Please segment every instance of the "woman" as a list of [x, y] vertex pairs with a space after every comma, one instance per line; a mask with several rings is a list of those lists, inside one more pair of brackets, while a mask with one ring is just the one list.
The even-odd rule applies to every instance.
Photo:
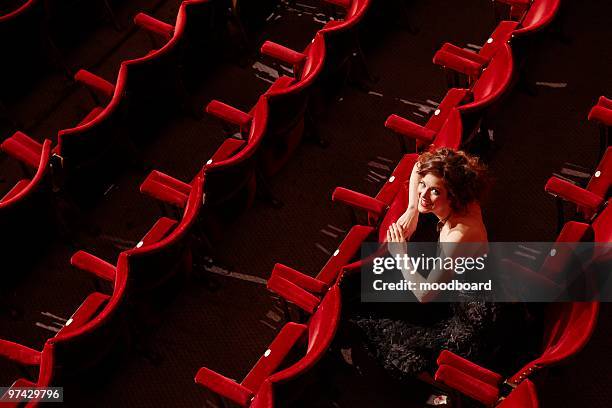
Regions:
[[[379, 304], [361, 304], [350, 320], [356, 327], [369, 353], [385, 370], [398, 379], [413, 378], [430, 379], [437, 366], [435, 362], [440, 352], [446, 349], [493, 368], [500, 367], [483, 357], [492, 357], [498, 353], [510, 327], [518, 331], [530, 318], [522, 305], [503, 305], [485, 302], [479, 294], [466, 293], [461, 302], [418, 304], [411, 303]], [[408, 207], [398, 220], [390, 225], [387, 232], [387, 239], [390, 252], [406, 253], [406, 242], [415, 232], [420, 214], [433, 213], [438, 219], [439, 242], [445, 245], [444, 257], [469, 256], [478, 257], [487, 251], [487, 233], [483, 221], [479, 202], [486, 188], [484, 167], [477, 158], [460, 151], [443, 148], [435, 151], [422, 154], [413, 169], [408, 186]], [[421, 282], [445, 282], [456, 276], [452, 269], [433, 268], [426, 277], [417, 272], [408, 276], [403, 270], [404, 277], [417, 282], [416, 289]], [[420, 291], [415, 289], [411, 291], [419, 302], [424, 303], [435, 299], [437, 291]], [[474, 243], [466, 246], [454, 246], [450, 251], [446, 249], [449, 244]]]
[[[439, 233], [438, 242], [444, 243], [445, 256], [451, 257], [464, 256], [476, 257], [487, 252], [487, 233], [483, 221], [479, 202], [486, 187], [484, 179], [485, 169], [478, 159], [463, 152], [445, 148], [422, 154], [413, 169], [408, 186], [408, 207], [395, 223], [391, 224], [387, 232], [387, 242], [392, 243], [388, 248], [395, 253], [406, 253], [405, 241], [409, 240], [416, 229], [419, 213], [433, 213], [438, 219], [437, 229]], [[431, 271], [425, 280], [419, 273], [410, 274], [410, 280], [416, 283], [417, 289], [423, 282], [446, 282], [455, 274], [452, 270], [439, 268]], [[431, 300], [437, 292], [412, 291], [420, 302]], [[481, 245], [466, 245], [465, 243], [478, 243]], [[452, 245], [464, 242], [463, 246]], [[406, 277], [406, 271], [402, 271]]]

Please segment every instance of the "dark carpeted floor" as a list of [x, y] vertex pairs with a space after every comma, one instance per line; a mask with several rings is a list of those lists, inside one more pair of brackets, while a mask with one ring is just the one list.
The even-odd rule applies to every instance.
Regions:
[[[166, 299], [146, 334], [125, 346], [98, 376], [65, 385], [66, 406], [216, 406], [213, 398], [192, 382], [197, 369], [203, 365], [240, 380], [263, 352], [283, 323], [283, 311], [265, 289], [265, 281], [275, 263], [281, 262], [314, 276], [338, 245], [351, 224], [345, 209], [330, 202], [336, 185], [374, 195], [388, 177], [401, 155], [396, 138], [382, 126], [387, 116], [393, 112], [423, 124], [445, 93], [444, 74], [431, 61], [434, 52], [445, 40], [460, 45], [482, 45], [495, 25], [491, 5], [488, 0], [418, 0], [401, 2], [377, 1], [361, 37], [369, 68], [379, 79], [361, 86], [344, 86], [333, 101], [317, 112], [316, 133], [330, 142], [326, 149], [305, 141], [287, 166], [272, 181], [272, 191], [284, 204], [279, 210], [259, 201], [227, 226], [215, 243], [215, 264], [211, 269], [195, 264], [195, 275]], [[597, 160], [598, 134], [594, 126], [586, 121], [586, 114], [599, 95], [612, 95], [611, 52], [604, 52], [610, 30], [607, 17], [612, 13], [612, 3], [600, 0], [588, 2], [566, 2], [562, 17], [568, 41], [546, 35], [530, 51], [523, 68], [529, 87], [517, 86], [491, 115], [495, 144], [488, 159], [495, 184], [485, 207], [485, 220], [491, 241], [549, 241], [555, 238], [556, 223], [554, 202], [542, 189], [548, 177], [570, 163], [592, 169]], [[21, 273], [26, 277], [5, 294], [7, 302], [23, 313], [16, 318], [0, 314], [0, 337], [40, 349], [64, 318], [68, 318], [93, 288], [90, 278], [70, 267], [69, 258], [77, 249], [84, 249], [113, 262], [121, 251], [134, 245], [162, 213], [153, 201], [138, 192], [138, 187], [151, 167], [188, 182], [226, 137], [218, 121], [180, 111], [151, 132], [142, 153], [148, 169], [127, 169], [109, 185], [103, 197], [78, 209], [71, 236], [59, 238], [33, 257], [34, 265]], [[152, 49], [148, 36], [131, 28], [131, 17], [141, 9], [172, 23], [180, 1], [138, 0], [117, 8], [121, 32], [103, 19], [93, 19], [80, 41], [63, 43], [70, 67], [89, 69], [109, 80], [115, 79], [120, 61], [142, 55]], [[551, 371], [539, 389], [541, 404], [546, 407], [607, 406], [612, 400], [609, 364], [612, 358], [609, 339], [612, 321], [609, 305], [603, 304], [597, 331], [585, 350], [569, 366]], [[313, 384], [300, 405], [328, 407], [421, 406], [430, 389], [403, 390], [381, 379], [363, 376], [336, 356], [328, 356], [322, 364], [334, 390], [327, 393]], [[10, 107], [20, 127], [39, 140], [76, 123], [94, 105], [85, 91], [55, 71], [42, 79], [33, 91]], [[283, 74], [284, 68], [259, 57], [248, 56], [247, 61], [222, 60], [211, 65], [191, 91], [198, 110], [215, 98], [247, 111], [270, 84], [273, 69]], [[315, 0], [277, 7], [254, 42], [270, 39], [298, 50], [304, 48], [331, 14]], [[20, 169], [1, 156], [0, 195], [17, 179]], [[0, 361], [0, 386], [19, 374]], [[4, 124], [6, 137], [17, 127]]]

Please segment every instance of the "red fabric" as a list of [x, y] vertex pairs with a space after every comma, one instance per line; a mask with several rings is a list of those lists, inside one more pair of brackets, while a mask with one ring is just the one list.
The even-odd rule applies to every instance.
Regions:
[[267, 289], [279, 295], [286, 300], [296, 305], [308, 313], [313, 314], [320, 302], [320, 299], [301, 287], [294, 283], [277, 275], [272, 275], [267, 282]]
[[80, 126], [88, 123], [97, 117], [104, 109], [105, 108], [99, 107], [95, 107], [79, 122], [77, 126]]
[[332, 201], [336, 202], [340, 202], [358, 209], [362, 209], [380, 216], [387, 208], [387, 205], [383, 202], [375, 198], [341, 187], [337, 187], [332, 194]]
[[591, 110], [588, 116], [588, 120], [596, 121], [601, 123], [607, 126], [612, 126], [612, 109], [609, 109], [600, 105], [595, 105]]
[[490, 60], [490, 58], [485, 57], [477, 53], [457, 46], [447, 42], [448, 43], [444, 43], [440, 50], [441, 51], [452, 53], [459, 57], [471, 60], [482, 65], [486, 65]]
[[437, 134], [432, 143], [431, 148], [435, 149], [438, 148], [445, 147], [453, 149], [458, 149], [462, 142], [463, 129], [461, 116], [456, 108], [453, 108], [448, 115], [447, 119]]
[[[605, 208], [595, 219], [592, 224], [595, 236], [595, 242], [608, 243], [612, 242], [612, 204], [609, 199]], [[597, 247], [596, 250], [600, 250], [609, 255], [609, 248], [605, 247]]]
[[518, 384], [526, 377], [539, 369], [561, 363], [574, 356], [587, 344], [596, 326], [599, 309], [599, 302], [574, 302], [570, 303], [563, 303], [553, 306], [554, 313], [550, 313], [547, 317], [552, 324], [552, 329], [548, 330], [546, 334], [548, 341], [541, 356], [526, 365], [507, 381], [513, 384]]
[[457, 390], [465, 395], [482, 403], [488, 406], [492, 406], [499, 400], [499, 391], [497, 388], [475, 378], [449, 365], [441, 365], [438, 369], [435, 375], [435, 380], [452, 388]]
[[300, 66], [305, 60], [307, 56], [302, 53], [298, 52], [276, 43], [271, 41], [266, 41], [261, 48], [261, 53], [268, 56], [282, 61], [295, 66]]
[[274, 393], [272, 384], [269, 380], [265, 380], [262, 385], [252, 401], [249, 408], [274, 408]]
[[195, 382], [224, 397], [234, 402], [243, 407], [247, 407], [250, 403], [254, 395], [252, 391], [240, 384], [205, 367], [201, 367], [198, 371], [195, 378]]
[[94, 274], [100, 278], [106, 280], [113, 282], [115, 281], [117, 272], [115, 266], [85, 251], [82, 250], [75, 253], [70, 260], [71, 265], [81, 270]]
[[548, 25], [555, 17], [560, 7], [560, 0], [534, 0], [522, 20], [521, 23], [522, 28], [516, 30], [516, 35], [522, 35], [539, 30]]
[[603, 107], [608, 109], [612, 109], [612, 99], [607, 98], [604, 96], [600, 96], [600, 97], [597, 104]]
[[466, 58], [457, 54], [443, 50], [438, 50], [434, 56], [433, 63], [451, 69], [469, 76], [476, 77], [482, 72], [483, 64], [471, 58]]
[[[270, 95], [287, 88], [296, 82], [295, 78], [283, 75], [274, 81], [274, 82], [267, 90], [264, 95]], [[250, 113], [253, 114], [254, 106], [253, 109]]]
[[152, 171], [141, 185], [140, 188], [140, 192], [151, 196], [158, 200], [181, 208], [185, 208], [191, 191], [191, 185], [190, 185], [158, 171]]
[[321, 293], [325, 291], [329, 286], [313, 277], [306, 275], [294, 269], [279, 263], [276, 263], [270, 276], [277, 276], [287, 280], [310, 292]]
[[[507, 259], [502, 259], [501, 263], [504, 273], [508, 278], [516, 281], [525, 282], [524, 288], [532, 293], [541, 293], [549, 299], [554, 298], [561, 294], [562, 287], [554, 279], [558, 277], [553, 273], [547, 274], [539, 272], [536, 272], [526, 267]], [[516, 293], [517, 300], [522, 300], [524, 293]]]
[[404, 155], [394, 170], [391, 176], [376, 196], [377, 199], [389, 205], [393, 202], [396, 194], [409, 179], [415, 164], [418, 159], [418, 155], [413, 153]]
[[411, 121], [394, 114], [391, 114], [385, 122], [385, 126], [397, 133], [415, 139], [424, 144], [430, 144], [435, 136], [436, 132], [426, 127], [417, 124]]
[[246, 141], [232, 138], [227, 138], [223, 143], [215, 152], [207, 165], [213, 164], [221, 161], [226, 160], [234, 155], [238, 151], [248, 143]]
[[535, 386], [530, 380], [524, 380], [498, 405], [498, 408], [539, 408], [539, 403]]
[[168, 235], [169, 233], [178, 223], [178, 221], [165, 217], [160, 218], [141, 240], [143, 247], [160, 241]]
[[43, 146], [43, 144], [39, 143], [20, 131], [17, 131], [9, 138], [0, 144], [0, 149], [10, 156], [22, 162], [32, 168], [38, 168], [40, 163]]
[[289, 381], [309, 371], [325, 354], [328, 350], [335, 336], [339, 323], [341, 308], [341, 299], [339, 285], [334, 285], [326, 294], [315, 314], [308, 320], [308, 348], [305, 355], [292, 365], [272, 375], [269, 379], [272, 383], [279, 383]]
[[444, 97], [437, 109], [439, 112], [436, 116], [435, 112], [429, 119], [426, 125], [427, 128], [437, 133], [442, 127], [446, 121], [452, 109], [460, 105], [466, 98], [470, 92], [469, 90], [460, 88], [451, 88]]
[[19, 364], [31, 366], [39, 365], [41, 360], [41, 353], [28, 347], [9, 341], [0, 339], [0, 357], [10, 360]]
[[4, 197], [0, 198], [0, 202], [4, 202], [9, 200], [16, 196], [17, 195], [22, 191], [29, 185], [30, 181], [29, 179], [22, 179], [13, 186], [13, 188], [6, 193]]
[[174, 27], [170, 24], [161, 21], [147, 14], [141, 12], [136, 15], [133, 20], [134, 24], [146, 30], [159, 35], [168, 41], [173, 35], [174, 31]]
[[268, 349], [251, 370], [242, 382], [245, 387], [257, 392], [263, 383], [271, 374], [275, 372], [285, 359], [294, 346], [302, 339], [307, 330], [307, 326], [289, 321], [282, 329], [270, 345]]
[[206, 112], [212, 115], [217, 117], [222, 120], [240, 126], [241, 129], [247, 128], [250, 123], [252, 119], [252, 116], [231, 106], [217, 100], [212, 100], [206, 107]]
[[112, 97], [114, 93], [115, 87], [112, 83], [86, 70], [82, 69], [75, 74], [74, 78], [76, 82], [79, 82], [86, 86], [93, 91], [97, 92], [103, 95], [108, 98]]
[[[593, 175], [590, 179], [586, 189], [591, 192], [604, 198], [612, 185], [612, 146], [607, 148]], [[589, 218], [594, 214], [587, 209], [579, 208], [580, 211], [583, 212], [586, 218]]]
[[493, 32], [490, 37], [479, 51], [479, 55], [480, 55], [490, 61], [493, 56], [499, 49], [501, 44], [505, 44], [509, 42], [516, 28], [518, 27], [519, 23], [514, 21], [501, 21]]
[[512, 78], [514, 67], [512, 51], [508, 43], [499, 44], [499, 49], [497, 50], [488, 66], [473, 85], [472, 88], [473, 102], [459, 107], [460, 111], [477, 110], [481, 110], [489, 106], [500, 98], [509, 88]]
[[545, 191], [555, 195], [559, 196], [565, 200], [570, 201], [576, 204], [587, 208], [593, 211], [597, 209], [603, 202], [603, 198], [599, 196], [558, 177], [551, 177], [547, 182], [545, 186]]
[[[32, 387], [36, 387], [37, 384], [25, 379], [21, 378], [14, 382], [4, 394], [0, 398], [0, 400], [4, 400], [9, 401], [8, 392], [10, 389], [21, 388]], [[1, 402], [0, 407], [5, 408], [18, 408], [22, 406], [22, 402]], [[29, 405], [29, 404], [25, 406], [27, 407]]]
[[386, 241], [387, 232], [391, 223], [396, 222], [401, 215], [405, 212], [408, 206], [408, 190], [406, 182], [401, 182], [398, 190], [388, 210], [378, 227], [378, 239], [380, 244]]
[[81, 327], [88, 322], [95, 316], [97, 315], [103, 306], [110, 300], [110, 296], [96, 292], [87, 297], [85, 300], [67, 322], [65, 326], [57, 334], [67, 334]]
[[461, 371], [466, 374], [471, 376], [493, 386], [496, 386], [501, 383], [503, 379], [501, 375], [480, 366], [448, 350], [443, 350], [440, 354], [437, 360], [437, 365], [449, 365]]
[[319, 280], [331, 286], [336, 280], [340, 274], [341, 268], [348, 264], [355, 256], [360, 255], [361, 246], [368, 237], [372, 234], [375, 229], [372, 227], [358, 225], [353, 226], [342, 242], [337, 250], [331, 257], [316, 277]]

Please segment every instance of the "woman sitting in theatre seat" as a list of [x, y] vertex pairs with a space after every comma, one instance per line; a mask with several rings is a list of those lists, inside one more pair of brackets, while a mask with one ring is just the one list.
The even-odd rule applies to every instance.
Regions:
[[[403, 277], [417, 283], [411, 293], [417, 298], [411, 303], [362, 303], [350, 311], [351, 331], [355, 330], [352, 340], [357, 342], [358, 350], [366, 350], [369, 357], [360, 362], [366, 365], [375, 362], [396, 379], [417, 378], [429, 380], [436, 368], [436, 360], [440, 352], [445, 349], [490, 367], [503, 367], [507, 363], [512, 364], [513, 354], [506, 345], [510, 329], [516, 334], [513, 338], [523, 356], [536, 349], [537, 336], [524, 336], [522, 341], [518, 333], [530, 333], [538, 318], [522, 304], [506, 304], [487, 302], [477, 293], [466, 293], [452, 302], [432, 302], [440, 292], [432, 290], [418, 290], [421, 282], [447, 282], [457, 276], [455, 270], [433, 267], [425, 277], [416, 271], [401, 270]], [[437, 257], [469, 256], [478, 257], [487, 252], [487, 232], [482, 217], [480, 201], [486, 186], [485, 167], [478, 158], [460, 151], [444, 148], [422, 154], [413, 169], [408, 186], [408, 208], [387, 230], [387, 239], [390, 253], [395, 256], [410, 253], [410, 243], [406, 243], [414, 234], [421, 214], [431, 213], [437, 217], [438, 246]]]

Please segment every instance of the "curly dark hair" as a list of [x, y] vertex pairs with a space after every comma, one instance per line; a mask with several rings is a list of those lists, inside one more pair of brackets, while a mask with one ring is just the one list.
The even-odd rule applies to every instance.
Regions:
[[468, 204], [482, 200], [484, 194], [488, 188], [488, 179], [486, 175], [486, 166], [480, 161], [478, 157], [470, 155], [462, 151], [445, 148], [441, 148], [436, 150], [423, 153], [419, 158], [418, 162], [419, 166], [418, 173], [421, 177], [427, 174], [432, 174], [442, 179], [447, 189], [452, 210], [458, 212], [464, 211]]

